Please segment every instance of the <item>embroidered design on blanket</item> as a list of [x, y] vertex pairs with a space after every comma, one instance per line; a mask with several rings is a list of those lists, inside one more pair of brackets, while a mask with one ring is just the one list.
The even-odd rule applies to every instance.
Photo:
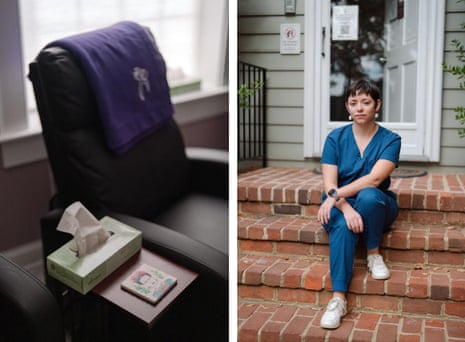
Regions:
[[134, 67], [133, 70], [133, 76], [136, 81], [138, 81], [138, 94], [141, 101], [145, 101], [145, 97], [144, 88], [147, 93], [151, 92], [150, 91], [149, 73], [146, 69], [139, 67]]

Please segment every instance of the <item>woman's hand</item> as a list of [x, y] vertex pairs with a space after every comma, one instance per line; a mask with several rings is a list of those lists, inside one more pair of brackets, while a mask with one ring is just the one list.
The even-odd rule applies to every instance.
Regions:
[[363, 221], [361, 215], [351, 206], [345, 206], [343, 210], [342, 211], [347, 224], [348, 229], [355, 233], [362, 233], [364, 228], [363, 223]]
[[322, 224], [326, 224], [329, 222], [331, 209], [335, 206], [336, 202], [337, 201], [333, 198], [328, 196], [322, 204], [319, 209], [317, 216], [318, 221]]
[[[348, 229], [355, 233], [362, 233], [364, 228], [362, 218], [360, 214], [347, 202], [342, 199], [343, 203], [337, 207], [342, 211], [348, 227]], [[320, 207], [317, 216], [318, 221], [322, 224], [326, 224], [329, 222], [331, 210], [336, 204], [336, 200], [331, 197], [327, 197]]]

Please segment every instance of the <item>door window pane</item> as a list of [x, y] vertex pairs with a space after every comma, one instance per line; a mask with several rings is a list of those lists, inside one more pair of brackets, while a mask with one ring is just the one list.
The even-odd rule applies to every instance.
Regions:
[[[345, 90], [350, 83], [355, 80], [361, 78], [367, 78], [373, 81], [380, 88], [381, 94], [383, 91], [383, 70], [385, 42], [384, 35], [385, 7], [384, 0], [346, 0], [342, 1], [336, 0], [331, 0], [332, 14], [335, 6], [341, 6], [354, 5], [358, 6], [358, 40], [335, 40], [331, 39], [331, 64], [330, 87], [330, 121], [348, 121], [348, 114], [345, 108], [344, 101]], [[383, 120], [382, 109], [379, 113], [379, 120]]]

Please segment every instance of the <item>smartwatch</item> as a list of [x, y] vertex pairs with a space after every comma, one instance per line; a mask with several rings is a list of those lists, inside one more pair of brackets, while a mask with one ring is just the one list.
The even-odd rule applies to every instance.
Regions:
[[335, 202], [339, 201], [340, 198], [336, 190], [336, 189], [333, 188], [328, 191], [328, 196], [333, 198], [337, 201]]

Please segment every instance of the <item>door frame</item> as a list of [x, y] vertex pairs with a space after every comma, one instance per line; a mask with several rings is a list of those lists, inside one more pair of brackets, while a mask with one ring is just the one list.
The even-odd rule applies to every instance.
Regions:
[[[305, 20], [304, 103], [304, 158], [320, 157], [325, 137], [330, 130], [342, 126], [348, 122], [329, 122], [329, 105], [330, 101], [329, 88], [330, 66], [330, 0], [321, 1], [307, 1], [305, 5]], [[442, 68], [444, 35], [445, 7], [445, 0], [431, 1], [419, 1], [419, 25], [417, 69], [417, 120], [423, 120], [423, 128], [424, 144], [421, 155], [410, 155], [401, 153], [400, 159], [406, 161], [415, 161], [436, 162], [440, 161], [440, 141], [442, 108], [442, 80], [443, 72]], [[403, 125], [413, 125], [398, 123], [382, 123], [388, 128], [395, 130]], [[425, 50], [431, 53], [420, 53]]]

